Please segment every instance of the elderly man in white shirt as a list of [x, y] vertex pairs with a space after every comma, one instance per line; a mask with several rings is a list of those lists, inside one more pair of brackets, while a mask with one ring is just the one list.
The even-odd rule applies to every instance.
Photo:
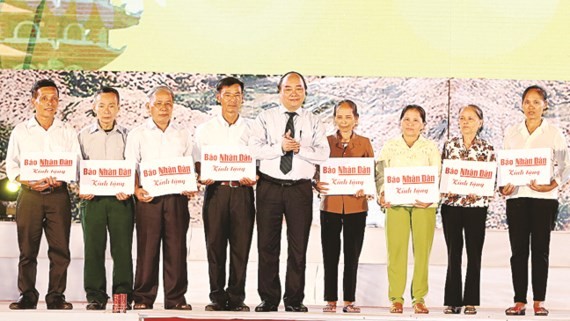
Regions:
[[[133, 293], [134, 309], [152, 309], [157, 295], [158, 287], [160, 248], [162, 242], [163, 256], [164, 302], [165, 309], [192, 310], [191, 304], [187, 304], [184, 296], [188, 288], [187, 267], [187, 251], [186, 236], [190, 219], [187, 199], [195, 193], [187, 191], [180, 194], [172, 194], [155, 197], [150, 196], [143, 186], [138, 186], [138, 178], [134, 192], [138, 201], [135, 208], [135, 214], [137, 241], [137, 261]], [[192, 143], [189, 130], [172, 122], [174, 95], [171, 89], [165, 86], [158, 86], [150, 92], [147, 108], [151, 117], [128, 134], [125, 152], [125, 159], [137, 162], [188, 156], [192, 156]]]

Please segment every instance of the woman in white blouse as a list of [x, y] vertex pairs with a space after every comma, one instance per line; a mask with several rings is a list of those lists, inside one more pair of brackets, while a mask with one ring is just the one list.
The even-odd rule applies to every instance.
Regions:
[[534, 315], [548, 315], [549, 311], [542, 305], [545, 300], [549, 261], [549, 250], [551, 230], [554, 226], [558, 208], [558, 190], [568, 179], [570, 172], [570, 159], [566, 140], [560, 129], [554, 126], [541, 116], [547, 108], [547, 95], [545, 90], [537, 85], [526, 88], [522, 96], [522, 107], [525, 118], [524, 122], [510, 127], [506, 130], [504, 141], [504, 149], [519, 149], [552, 148], [552, 164], [558, 166], [552, 170], [553, 176], [549, 184], [539, 185], [534, 180], [526, 186], [514, 186], [510, 184], [500, 188], [500, 192], [508, 198], [506, 210], [512, 256], [510, 260], [514, 290], [514, 306], [510, 307], [505, 311], [507, 315], [524, 315], [526, 310], [528, 281], [528, 259], [531, 251], [533, 302]]

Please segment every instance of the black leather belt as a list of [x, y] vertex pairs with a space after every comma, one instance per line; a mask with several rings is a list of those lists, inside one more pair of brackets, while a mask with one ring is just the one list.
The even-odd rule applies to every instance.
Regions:
[[227, 186], [233, 188], [241, 187], [243, 185], [238, 181], [218, 181], [215, 183], [221, 186]]
[[67, 184], [65, 183], [61, 183], [63, 184], [57, 187], [51, 187], [51, 186], [47, 188], [42, 191], [33, 190], [30, 186], [22, 184], [21, 183], [21, 187], [24, 191], [25, 190], [37, 193], [44, 195], [50, 194], [56, 192], [64, 190], [67, 188]]
[[267, 175], [262, 173], [260, 173], [260, 177], [264, 180], [277, 185], [284, 186], [292, 186], [304, 183], [310, 182], [310, 180], [309, 179], [289, 180], [278, 179]]

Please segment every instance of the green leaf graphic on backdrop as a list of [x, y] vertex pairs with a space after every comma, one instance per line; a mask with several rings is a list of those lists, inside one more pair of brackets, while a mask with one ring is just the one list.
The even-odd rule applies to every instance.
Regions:
[[65, 0], [56, 1], [34, 0], [0, 0], [0, 68], [10, 69], [95, 70], [102, 68], [123, 53], [126, 47], [114, 48], [109, 45], [109, 34], [111, 30], [131, 27], [139, 23], [142, 10], [134, 13], [127, 12], [125, 4], [118, 6], [112, 5], [109, 0], [93, 0], [89, 1]]

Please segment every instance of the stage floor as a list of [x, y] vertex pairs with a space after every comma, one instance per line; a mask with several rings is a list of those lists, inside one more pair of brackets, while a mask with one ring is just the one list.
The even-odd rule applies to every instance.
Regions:
[[[373, 321], [388, 320], [485, 320], [570, 320], [570, 309], [562, 309], [551, 310], [548, 317], [535, 317], [532, 313], [532, 309], [527, 310], [527, 315], [523, 317], [507, 317], [504, 313], [504, 309], [479, 308], [477, 315], [470, 316], [462, 315], [444, 315], [441, 306], [432, 306], [429, 315], [415, 315], [411, 307], [405, 307], [404, 313], [400, 315], [390, 314], [387, 307], [362, 307], [362, 314], [345, 314], [339, 308], [337, 313], [321, 313], [322, 306], [313, 305], [309, 307], [309, 313], [296, 313], [284, 312], [282, 305], [279, 312], [262, 313], [250, 312], [204, 312], [204, 305], [193, 305], [194, 310], [189, 312], [171, 311], [164, 310], [162, 305], [155, 305], [155, 310], [129, 311], [124, 314], [111, 313], [111, 304], [106, 311], [86, 311], [86, 302], [73, 302], [75, 310], [67, 311], [48, 311], [43, 302], [39, 304], [37, 310], [27, 311], [13, 311], [8, 309], [9, 301], [0, 301], [0, 320], [5, 321], [31, 320], [44, 321], [104, 321], [108, 320], [121, 321], [173, 321], [196, 320], [254, 320], [258, 321], [265, 320], [369, 320]], [[253, 310], [255, 306], [250, 306]]]

